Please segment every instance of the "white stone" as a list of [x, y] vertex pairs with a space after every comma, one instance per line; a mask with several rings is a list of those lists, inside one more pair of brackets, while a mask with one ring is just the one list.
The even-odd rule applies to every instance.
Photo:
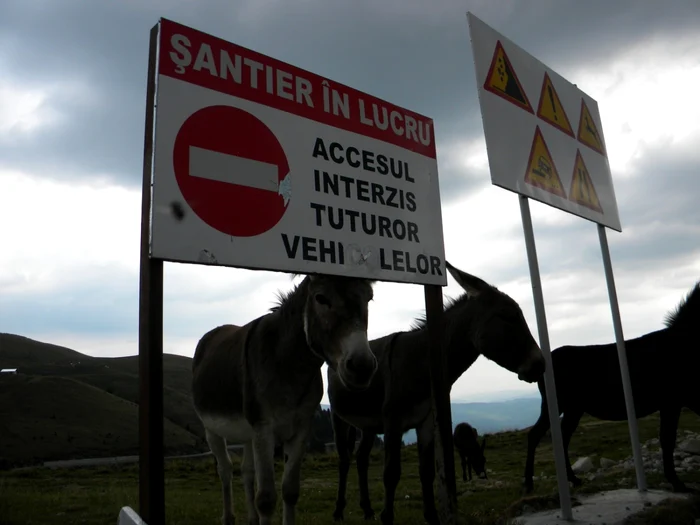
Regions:
[[576, 473], [585, 473], [591, 471], [594, 467], [593, 463], [589, 457], [582, 457], [577, 460], [572, 466], [572, 470]]
[[700, 455], [700, 439], [688, 439], [679, 444], [679, 449], [686, 453], [696, 455]]
[[601, 468], [605, 469], [610, 468], [616, 465], [616, 462], [610, 459], [604, 457], [600, 459], [600, 464]]

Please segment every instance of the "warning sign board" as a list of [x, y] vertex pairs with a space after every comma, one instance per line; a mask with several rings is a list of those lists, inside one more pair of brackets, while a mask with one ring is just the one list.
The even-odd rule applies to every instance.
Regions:
[[576, 158], [573, 171], [571, 186], [569, 193], [569, 199], [574, 202], [600, 213], [604, 213], [597, 195], [596, 190], [582, 156], [579, 150], [577, 150]]
[[549, 74], [545, 72], [541, 90], [540, 99], [537, 112], [537, 116], [573, 138], [574, 134], [569, 120], [564, 109], [560, 99], [553, 85]]
[[506, 54], [500, 41], [499, 40], [496, 44], [490, 68], [484, 84], [484, 89], [499, 96], [521, 108], [531, 113], [533, 112], [531, 105], [523, 88]]
[[556, 195], [565, 199], [566, 195], [562, 185], [561, 180], [550, 152], [545, 142], [539, 127], [537, 126], [535, 132], [525, 174], [525, 182], [531, 185]]
[[578, 132], [578, 140], [582, 143], [604, 156], [606, 155], [602, 139], [598, 130], [598, 128], [583, 98], [582, 97], [581, 102], [580, 118]]
[[162, 18], [159, 24], [150, 255], [161, 260], [278, 271], [353, 276], [385, 281], [447, 285], [434, 126], [432, 119], [286, 63]]
[[[467, 13], [477, 90], [488, 157], [492, 184], [616, 230], [622, 231], [613, 182], [607, 157], [602, 124], [597, 102], [575, 85], [471, 13]], [[575, 164], [584, 165], [587, 176], [574, 175], [570, 170]], [[584, 192], [591, 188], [590, 195]]]

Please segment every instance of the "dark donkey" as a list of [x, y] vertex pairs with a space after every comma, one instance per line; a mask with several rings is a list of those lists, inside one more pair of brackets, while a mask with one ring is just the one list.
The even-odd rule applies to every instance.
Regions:
[[[636, 415], [639, 419], [658, 411], [660, 418], [659, 436], [665, 477], [678, 493], [687, 489], [677, 475], [673, 459], [678, 423], [682, 408], [687, 407], [700, 415], [700, 389], [697, 384], [700, 370], [700, 283], [697, 283], [674, 311], [666, 316], [665, 328], [625, 341]], [[615, 343], [600, 345], [578, 346], [564, 346], [552, 351], [552, 357], [559, 411], [562, 415], [561, 424], [568, 480], [576, 486], [582, 484], [571, 468], [568, 453], [568, 444], [584, 412], [601, 420], [622, 421], [627, 419], [619, 362]], [[536, 447], [549, 427], [549, 421], [544, 382], [539, 380], [538, 385], [542, 398], [540, 417], [528, 433], [528, 446], [524, 482], [526, 493], [533, 490], [533, 466]]]
[[455, 426], [453, 438], [454, 445], [460, 456], [463, 475], [463, 481], [467, 481], [467, 469], [469, 474], [468, 479], [472, 481], [472, 466], [477, 475], [483, 479], [487, 478], [485, 465], [486, 461], [484, 454], [486, 443], [485, 435], [480, 446], [478, 442], [478, 431], [465, 421]]
[[366, 387], [377, 369], [377, 362], [371, 351], [367, 337], [368, 303], [372, 298], [372, 283], [368, 280], [319, 275], [309, 275], [266, 314], [241, 327], [230, 325], [219, 326], [205, 334], [198, 343], [193, 360], [193, 397], [195, 409], [205, 428], [207, 441], [216, 461], [222, 487], [224, 525], [232, 525], [234, 521], [231, 485], [233, 468], [227, 452], [227, 443], [245, 444], [241, 467], [249, 524], [270, 525], [276, 503], [274, 448], [276, 443], [283, 443], [285, 460], [282, 488], [284, 506], [283, 525], [293, 525], [300, 486], [300, 469], [314, 414], [323, 396], [323, 383], [320, 368], [325, 361], [336, 373], [349, 392]]
[[[360, 504], [367, 520], [374, 515], [369, 498], [367, 475], [369, 456], [376, 435], [384, 433], [384, 476], [385, 498], [381, 519], [384, 524], [393, 524], [395, 492], [401, 475], [400, 448], [402, 434], [412, 428], [416, 428], [419, 454], [419, 470], [423, 494], [424, 517], [431, 524], [439, 523], [434, 500], [433, 483], [435, 474], [434, 453], [434, 421], [432, 415], [429, 358], [429, 341], [426, 324], [423, 319], [411, 331], [399, 332], [371, 341], [370, 345], [379, 362], [379, 370], [365, 392], [353, 393], [346, 388], [335, 371], [328, 369], [328, 388], [336, 445], [339, 456], [339, 485], [334, 519], [343, 519], [347, 478], [357, 427], [363, 431], [357, 454], [357, 465], [360, 489]], [[448, 381], [451, 386], [474, 362], [481, 354], [518, 375], [523, 380], [534, 383], [542, 376], [545, 366], [543, 355], [532, 336], [519, 305], [510, 297], [482, 280], [447, 264], [448, 270], [466, 292], [446, 307], [443, 339], [449, 373]]]

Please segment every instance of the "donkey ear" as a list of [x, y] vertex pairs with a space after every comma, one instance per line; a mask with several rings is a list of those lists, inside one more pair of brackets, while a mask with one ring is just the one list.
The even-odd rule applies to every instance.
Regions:
[[489, 284], [479, 278], [458, 269], [446, 261], [446, 266], [448, 270], [453, 277], [463, 289], [473, 296], [477, 296], [481, 293], [489, 288]]

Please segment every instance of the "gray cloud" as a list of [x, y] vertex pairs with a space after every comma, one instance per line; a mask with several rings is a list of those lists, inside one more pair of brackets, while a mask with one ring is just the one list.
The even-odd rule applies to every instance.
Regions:
[[[317, 0], [301, 3], [244, 1], [233, 4], [223, 0], [208, 2], [206, 11], [189, 2], [165, 3], [66, 1], [59, 3], [18, 0], [5, 1], [0, 27], [0, 49], [4, 78], [27, 88], [39, 88], [69, 82], [86, 83], [89, 97], [67, 92], [48, 101], [49, 107], [64, 117], [60, 123], [24, 140], [14, 137], [11, 143], [0, 141], [0, 166], [30, 170], [46, 177], [91, 180], [101, 176], [131, 187], [139, 184], [141, 167], [148, 31], [161, 15], [271, 55], [435, 118], [440, 144], [455, 136], [474, 137], [482, 133], [465, 12], [470, 9], [548, 62], [561, 64], [599, 61], [621, 46], [632, 45], [637, 39], [663, 33], [680, 34], [696, 22], [699, 7], [696, 1], [674, 2], [674, 9], [658, 9], [654, 3], [622, 2], [557, 2], [546, 0], [517, 3], [475, 1], [468, 4], [451, 0], [433, 6], [417, 1], [376, 3], [366, 0], [329, 6]], [[447, 168], [441, 172], [445, 199], [476, 187], [464, 172]]]
[[[88, 181], [102, 175], [126, 186], [137, 187], [140, 181], [148, 31], [161, 15], [276, 57], [433, 117], [439, 145], [446, 145], [446, 156], [439, 156], [442, 205], [491, 183], [487, 172], [466, 169], [449, 151], [450, 145], [483, 139], [465, 11], [469, 9], [562, 73], [559, 64], [578, 66], [603, 62], [610, 54], [656, 35], [680, 35], [698, 25], [700, 6], [697, 1], [673, 2], [673, 9], [661, 9], [655, 2], [563, 2], [552, 0], [458, 2], [450, 0], [432, 5], [416, 0], [377, 2], [363, 0], [334, 4], [331, 10], [319, 0], [296, 3], [252, 0], [247, 2], [209, 1], [205, 10], [196, 2], [163, 3], [64, 1], [60, 3], [6, 0], [0, 24], [0, 67], [4, 78], [29, 89], [56, 86], [58, 95], [47, 103], [64, 118], [55, 126], [28, 137], [14, 136], [12, 143], [0, 141], [0, 166], [30, 170], [44, 177]], [[618, 286], [632, 279], [644, 280], [666, 275], [700, 257], [697, 240], [700, 210], [695, 201], [700, 193], [697, 152], [666, 148], [645, 149], [634, 167], [635, 177], [615, 181], [624, 234], [608, 233]], [[81, 283], [39, 294], [0, 294], [0, 330], [23, 334], [78, 333], [136, 336], [138, 325], [138, 276], [128, 270], [111, 269], [86, 275]], [[541, 272], [550, 281], [575, 273], [579, 277], [564, 296], [544, 291], [549, 308], [570, 308], [572, 318], [583, 316], [578, 332], [612, 339], [612, 329], [595, 323], [591, 308], [608, 305], [595, 224], [578, 218], [562, 224], [534, 223]], [[246, 282], [199, 289], [195, 280], [166, 285], [165, 333], [179, 338], [202, 334], [220, 322], [244, 322], [263, 312], [257, 305], [263, 283], [288, 283], [288, 277], [250, 271]], [[499, 287], [529, 282], [522, 228], [518, 223], [503, 234], [512, 242], [513, 253], [478, 276]], [[399, 305], [384, 319], [374, 318], [373, 323], [402, 324], [423, 311], [422, 303], [417, 310]], [[83, 82], [90, 88], [87, 94], [60, 88]], [[524, 308], [533, 309], [530, 289], [519, 299]], [[470, 272], [469, 261], [455, 260], [454, 264]], [[275, 301], [271, 293], [264, 306]]]

